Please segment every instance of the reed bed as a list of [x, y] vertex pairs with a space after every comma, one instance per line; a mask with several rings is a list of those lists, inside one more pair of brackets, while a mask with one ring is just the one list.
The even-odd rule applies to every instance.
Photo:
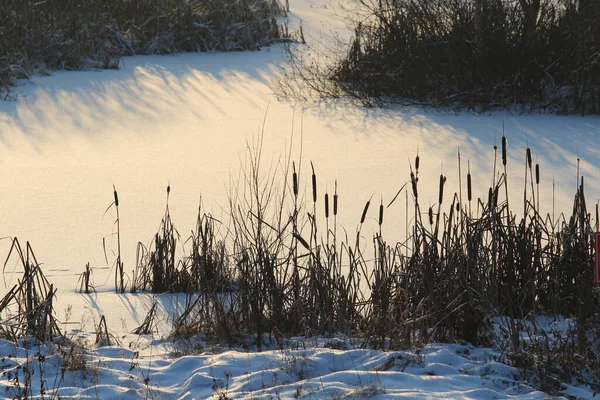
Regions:
[[[475, 179], [469, 168], [460, 182], [466, 182], [466, 201], [460, 202], [464, 191], [449, 192], [444, 175], [440, 176], [438, 203], [425, 209], [419, 203], [419, 156], [415, 160], [408, 182], [399, 192], [405, 191], [407, 209], [412, 209], [410, 233], [403, 242], [390, 242], [382, 235], [386, 208], [382, 200], [374, 212], [369, 199], [365, 204], [354, 240], [339, 235], [337, 219], [342, 199], [336, 185], [334, 193], [319, 193], [316, 169], [311, 163], [308, 179], [309, 192], [306, 197], [298, 191], [301, 184], [300, 163], [281, 163], [264, 173], [259, 148], [249, 152], [240, 182], [232, 191], [227, 224], [199, 211], [196, 230], [184, 244], [191, 244], [191, 251], [184, 250], [178, 262], [175, 258], [175, 249], [178, 238], [167, 209], [152, 249], [142, 251], [146, 261], [138, 266], [136, 289], [151, 290], [156, 293], [181, 291], [190, 293], [186, 309], [174, 324], [173, 338], [202, 333], [228, 344], [251, 335], [261, 347], [267, 336], [269, 341], [292, 335], [332, 335], [336, 333], [362, 337], [368, 345], [380, 348], [411, 345], [418, 342], [463, 340], [473, 343], [490, 343], [492, 330], [490, 317], [501, 315], [512, 321], [510, 338], [515, 349], [520, 348], [520, 331], [515, 322], [545, 313], [573, 317], [577, 321], [579, 345], [585, 346], [590, 328], [598, 328], [598, 292], [593, 285], [593, 223], [585, 199], [583, 177], [575, 194], [571, 216], [542, 214], [539, 208], [540, 167], [531, 163], [531, 149], [525, 151], [523, 207], [508, 202], [507, 139], [503, 137], [498, 157], [494, 156], [495, 178], [485, 197], [476, 199], [472, 190]], [[373, 237], [371, 252], [365, 250], [362, 226], [369, 213], [375, 214], [379, 229]], [[274, 170], [280, 171], [285, 178], [282, 184]]]
[[59, 0], [47, 1], [25, 0], [7, 0], [0, 2], [0, 34], [2, 41], [0, 48], [0, 88], [12, 84], [16, 79], [29, 77], [35, 71], [45, 72], [55, 69], [118, 68], [121, 57], [138, 54], [170, 54], [180, 52], [253, 50], [284, 39], [284, 29], [277, 23], [277, 18], [284, 14], [284, 10], [277, 0], [159, 0]]
[[596, 0], [556, 1], [412, 0], [363, 0], [346, 15], [347, 25], [352, 27], [352, 38], [339, 49], [344, 56], [336, 57], [329, 54], [319, 58], [289, 50], [289, 64], [279, 82], [279, 95], [311, 101], [344, 97], [369, 106], [387, 104], [413, 105], [452, 109], [483, 111], [500, 108], [518, 112], [544, 111], [565, 114], [596, 114], [600, 112], [598, 52], [600, 40], [600, 2]]

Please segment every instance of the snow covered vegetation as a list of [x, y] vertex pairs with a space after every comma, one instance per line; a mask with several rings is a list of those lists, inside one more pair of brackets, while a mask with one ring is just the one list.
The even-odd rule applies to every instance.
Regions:
[[66, 0], [41, 1], [33, 0], [7, 0], [0, 3], [0, 34], [2, 41], [0, 48], [0, 86], [11, 83], [14, 79], [26, 77], [37, 70], [50, 71], [55, 69], [118, 68], [122, 56], [141, 54], [170, 54], [180, 52], [254, 50], [281, 40], [284, 35], [276, 19], [285, 12], [276, 0], [249, 0], [245, 1], [229, 0], [80, 0], [76, 1]]
[[[36, 346], [0, 340], [0, 367], [3, 372], [2, 389], [4, 398], [119, 399], [323, 399], [488, 399], [492, 398], [547, 399], [547, 395], [533, 387], [528, 376], [518, 369], [502, 363], [506, 356], [497, 350], [464, 344], [429, 344], [416, 349], [394, 350], [385, 352], [364, 349], [359, 342], [345, 338], [320, 339], [291, 338], [279, 348], [273, 347], [260, 352], [246, 348], [203, 347], [206, 343], [199, 339], [182, 344], [171, 344], [142, 337], [129, 343], [128, 347], [106, 346], [83, 347], [82, 343], [60, 342]], [[589, 389], [576, 383], [558, 384], [566, 396], [573, 398], [591, 398], [593, 394]], [[563, 321], [559, 327], [568, 325]]]
[[542, 110], [567, 114], [599, 114], [600, 107], [600, 2], [593, 0], [542, 1], [538, 0], [503, 1], [495, 0], [359, 0], [348, 17], [352, 22], [354, 36], [343, 57], [329, 63], [304, 62], [295, 54], [291, 54], [295, 70], [292, 76], [302, 88], [291, 93], [303, 97], [311, 96], [307, 91], [322, 97], [345, 96], [360, 99], [364, 104], [393, 103], [447, 107], [480, 111], [498, 108], [506, 108], [520, 111]]

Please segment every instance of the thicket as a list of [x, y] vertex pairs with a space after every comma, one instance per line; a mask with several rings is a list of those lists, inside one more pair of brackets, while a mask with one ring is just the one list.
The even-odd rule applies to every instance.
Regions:
[[496, 108], [507, 108], [521, 112], [540, 110], [569, 114], [600, 114], [600, 0], [360, 0], [356, 13], [351, 13], [349, 18], [354, 18], [354, 34], [345, 56], [331, 65], [302, 63], [293, 55], [293, 72], [287, 75], [300, 80], [300, 92], [311, 90], [326, 96], [349, 96], [369, 105], [386, 102], [472, 109], [478, 111]]
[[98, 68], [118, 68], [120, 57], [137, 54], [167, 54], [180, 52], [253, 50], [282, 39], [282, 33], [276, 19], [285, 12], [276, 0], [56, 0], [48, 1], [26, 0], [3, 0], [0, 5], [0, 87], [13, 83], [15, 79], [27, 77], [35, 70]]

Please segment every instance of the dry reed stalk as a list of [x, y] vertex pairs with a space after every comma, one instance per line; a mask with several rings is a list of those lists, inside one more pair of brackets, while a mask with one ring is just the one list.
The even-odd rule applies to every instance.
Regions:
[[104, 315], [102, 315], [99, 322], [98, 326], [96, 328], [96, 336], [95, 343], [100, 346], [111, 346], [111, 336], [109, 333], [107, 326], [106, 319]]
[[144, 335], [152, 333], [154, 323], [156, 316], [156, 309], [158, 303], [154, 302], [151, 307], [144, 319], [144, 320], [140, 326], [133, 330], [133, 333], [139, 335]]
[[81, 293], [86, 293], [86, 294], [90, 293], [90, 289], [95, 292], [95, 288], [91, 282], [91, 278], [92, 272], [88, 261], [88, 263], [86, 263], [85, 271], [81, 273], [81, 274], [78, 280], [79, 286], [78, 291]]
[[121, 255], [120, 225], [119, 205], [119, 201], [118, 194], [114, 185], [113, 186], [114, 204], [116, 211], [117, 238], [117, 258], [115, 272], [115, 289], [116, 293], [125, 293], [124, 274], [124, 270]]

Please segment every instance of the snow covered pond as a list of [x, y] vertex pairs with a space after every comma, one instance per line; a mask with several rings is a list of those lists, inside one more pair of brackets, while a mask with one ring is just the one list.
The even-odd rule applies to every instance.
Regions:
[[[460, 149], [463, 192], [469, 162], [475, 188], [474, 197], [486, 197], [493, 173], [494, 144], [499, 145], [503, 130], [509, 140], [509, 182], [515, 204], [522, 204], [525, 149], [531, 146], [534, 163], [540, 163], [542, 213], [568, 213], [577, 183], [577, 157], [581, 157], [580, 172], [586, 179], [586, 195], [590, 209], [600, 195], [600, 116], [513, 115], [502, 111], [481, 115], [415, 109], [366, 109], [342, 105], [296, 105], [277, 100], [270, 85], [285, 57], [282, 47], [278, 45], [255, 52], [219, 54], [211, 53], [168, 56], [142, 56], [125, 58], [119, 71], [56, 72], [47, 77], [35, 76], [31, 82], [22, 82], [12, 93], [18, 100], [0, 102], [0, 180], [2, 187], [0, 237], [11, 236], [30, 241], [50, 280], [60, 280], [59, 291], [72, 291], [86, 262], [107, 272], [115, 258], [114, 209], [106, 212], [113, 199], [112, 185], [119, 191], [123, 258], [127, 273], [134, 268], [137, 242], [147, 243], [155, 233], [166, 206], [166, 186], [171, 184], [170, 208], [175, 225], [184, 240], [194, 226], [200, 198], [205, 210], [221, 220], [227, 220], [227, 198], [238, 179], [247, 150], [263, 134], [263, 163], [265, 175], [271, 167], [280, 185], [286, 183], [277, 162], [289, 158], [302, 163], [301, 184], [309, 186], [310, 162], [314, 162], [319, 184], [319, 196], [333, 191], [336, 180], [340, 197], [340, 223], [352, 237], [366, 201], [373, 197], [375, 203], [388, 203], [409, 178], [410, 167], [418, 152], [421, 162], [419, 187], [421, 204], [426, 207], [437, 203], [439, 174], [447, 175], [446, 191], [459, 192], [458, 153]], [[308, 42], [316, 45], [345, 26], [329, 0], [292, 3], [292, 20], [302, 20]], [[402, 198], [386, 211], [384, 234], [389, 242], [405, 238], [404, 202]], [[96, 272], [96, 288], [107, 291], [112, 287], [109, 275]], [[374, 211], [361, 231], [368, 240], [377, 229]], [[11, 243], [0, 241], [2, 251]]]
[[[406, 181], [418, 150], [421, 160], [420, 185], [422, 205], [436, 204], [439, 173], [447, 176], [446, 190], [458, 191], [458, 152], [460, 148], [463, 176], [469, 160], [476, 196], [485, 197], [492, 178], [493, 146], [500, 143], [503, 126], [509, 142], [509, 173], [515, 201], [521, 202], [526, 144], [532, 148], [534, 163], [540, 163], [542, 211], [552, 213], [553, 179], [556, 183], [555, 212], [568, 211], [576, 188], [577, 156], [581, 157], [581, 174], [585, 175], [588, 204], [593, 204], [598, 196], [600, 121], [598, 117], [519, 115], [495, 112], [490, 115], [446, 114], [415, 109], [362, 109], [346, 106], [299, 107], [277, 101], [268, 85], [283, 54], [278, 46], [254, 53], [204, 54], [128, 58], [120, 71], [55, 72], [51, 77], [36, 77], [18, 88], [19, 101], [0, 103], [0, 181], [3, 185], [0, 236], [17, 236], [32, 242], [39, 258], [51, 272], [48, 277], [80, 272], [87, 261], [96, 266], [105, 263], [102, 239], [107, 236], [109, 251], [115, 213], [104, 213], [112, 201], [112, 185], [116, 185], [121, 201], [121, 224], [125, 265], [133, 266], [136, 242], [149, 240], [158, 226], [166, 201], [166, 185], [171, 184], [170, 207], [176, 227], [185, 236], [193, 228], [200, 198], [206, 210], [223, 219], [230, 185], [237, 180], [246, 150], [264, 131], [263, 160], [265, 171], [292, 148], [292, 159], [298, 162], [302, 154], [304, 178], [309, 178], [311, 160], [318, 175], [320, 196], [338, 182], [342, 223], [351, 234], [356, 229], [364, 203], [371, 197], [388, 203]], [[385, 233], [390, 239], [404, 237], [403, 199], [387, 210]], [[373, 231], [364, 231], [367, 238]]]
[[[119, 192], [123, 260], [127, 274], [134, 268], [137, 242], [147, 243], [156, 232], [166, 206], [166, 186], [170, 185], [169, 207], [174, 224], [184, 241], [195, 226], [199, 203], [218, 220], [227, 221], [228, 196], [234, 191], [249, 149], [262, 137], [262, 163], [264, 174], [274, 173], [276, 185], [292, 184], [281, 172], [288, 159], [301, 164], [300, 182], [309, 199], [311, 161], [318, 177], [319, 197], [333, 193], [336, 182], [340, 199], [339, 223], [352, 238], [366, 201], [388, 204], [407, 181], [416, 155], [420, 156], [419, 185], [420, 201], [424, 208], [438, 203], [439, 174], [446, 175], [449, 195], [459, 191], [459, 150], [463, 193], [468, 165], [473, 176], [474, 196], [484, 198], [493, 179], [494, 145], [499, 145], [503, 133], [508, 137], [508, 170], [510, 193], [517, 210], [522, 207], [525, 148], [530, 147], [541, 172], [540, 201], [542, 214], [569, 214], [579, 175], [585, 176], [589, 212], [600, 197], [600, 116], [521, 115], [498, 111], [480, 115], [407, 108], [365, 109], [349, 105], [304, 105], [278, 100], [271, 85], [286, 57], [281, 45], [254, 52], [218, 54], [214, 53], [127, 57], [119, 71], [54, 72], [51, 76], [37, 76], [12, 90], [15, 101], [0, 101], [0, 239], [0, 258], [7, 254], [11, 236], [30, 241], [47, 278], [58, 288], [57, 317], [92, 336], [99, 316], [108, 313], [109, 330], [124, 336], [122, 345], [131, 349], [99, 348], [90, 357], [99, 362], [93, 376], [63, 387], [62, 396], [101, 398], [134, 398], [147, 395], [144, 379], [150, 373], [154, 392], [165, 398], [198, 398], [225, 393], [241, 398], [272, 397], [338, 398], [359, 396], [421, 398], [491, 398], [519, 395], [523, 398], [544, 398], [543, 394], [524, 384], [511, 367], [493, 361], [500, 356], [492, 350], [459, 345], [430, 345], [424, 348], [425, 361], [412, 352], [383, 353], [360, 349], [344, 337], [349, 352], [339, 352], [320, 339], [307, 346], [297, 338], [294, 350], [269, 350], [264, 353], [218, 352], [173, 359], [173, 346], [158, 339], [168, 333], [172, 322], [168, 317], [183, 303], [178, 295], [156, 296], [141, 294], [113, 295], [112, 267], [116, 249], [114, 208], [107, 210], [113, 200], [113, 184]], [[291, 19], [302, 22], [308, 43], [320, 43], [325, 35], [345, 28], [329, 0], [305, 0], [292, 5]], [[404, 192], [387, 211], [382, 233], [390, 243], [406, 237]], [[160, 305], [157, 337], [132, 339], [131, 330], [140, 324], [154, 300]], [[88, 261], [94, 269], [95, 295], [75, 294], [78, 277]], [[370, 237], [379, 230], [373, 206], [362, 230], [365, 246], [371, 246]], [[0, 357], [14, 356], [25, 361], [31, 354], [0, 340]], [[7, 265], [0, 288], [0, 299], [17, 278], [13, 264]], [[569, 386], [567, 393], [590, 398], [586, 390]], [[96, 389], [83, 389], [94, 382], [107, 385]], [[48, 373], [58, 375], [49, 358]], [[12, 369], [9, 359], [1, 368]]]

